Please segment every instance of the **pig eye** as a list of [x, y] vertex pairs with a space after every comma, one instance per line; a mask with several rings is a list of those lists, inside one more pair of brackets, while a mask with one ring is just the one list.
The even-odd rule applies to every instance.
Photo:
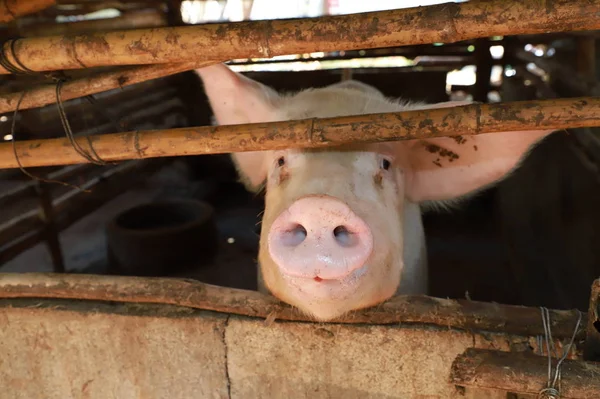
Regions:
[[279, 157], [281, 158], [278, 158], [277, 162], [278, 166], [282, 167], [283, 165], [284, 167], [285, 162], [285, 158], [283, 157]]
[[388, 171], [391, 166], [391, 162], [387, 159], [383, 159], [381, 164], [381, 168]]

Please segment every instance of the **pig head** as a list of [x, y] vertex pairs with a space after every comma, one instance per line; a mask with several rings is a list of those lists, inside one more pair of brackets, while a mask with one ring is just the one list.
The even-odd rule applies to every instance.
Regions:
[[[443, 204], [467, 196], [500, 180], [515, 168], [528, 149], [552, 131], [518, 131], [449, 138], [352, 145], [323, 149], [288, 150], [233, 153], [233, 159], [247, 188], [256, 191], [264, 186], [266, 205], [262, 223], [259, 253], [259, 287], [318, 320], [327, 321], [351, 311], [376, 305], [396, 294], [427, 294], [427, 272], [425, 242], [419, 206], [424, 203]], [[196, 70], [202, 80], [217, 122], [224, 125], [281, 121], [320, 117], [329, 117], [464, 105], [456, 102], [428, 105], [389, 99], [373, 87], [352, 80], [321, 88], [285, 95], [232, 71], [226, 65], [220, 64]]]

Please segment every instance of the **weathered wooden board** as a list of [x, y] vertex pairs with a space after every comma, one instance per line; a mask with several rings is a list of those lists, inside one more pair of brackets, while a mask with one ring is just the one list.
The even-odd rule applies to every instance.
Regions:
[[261, 319], [160, 306], [107, 305], [72, 301], [58, 305], [52, 301], [27, 301], [0, 308], [0, 383], [3, 398], [51, 399], [78, 398], [142, 398], [146, 399], [235, 398], [441, 398], [461, 397], [459, 392], [448, 380], [453, 360], [469, 347], [508, 349], [525, 343], [521, 337], [510, 338], [500, 334], [479, 334], [447, 328], [436, 329], [410, 325], [400, 326], [324, 324], [289, 322], [266, 323]]
[[[457, 318], [441, 318], [445, 323], [415, 322], [410, 313], [417, 309], [426, 313], [426, 301], [411, 305], [407, 298], [402, 311], [384, 306], [379, 308], [379, 320], [367, 325], [364, 320], [369, 311], [357, 312], [358, 324], [349, 319], [333, 323], [314, 323], [292, 315], [282, 306], [279, 314], [287, 317], [272, 320], [273, 299], [253, 292], [214, 287], [190, 281], [173, 291], [183, 280], [24, 274], [0, 276], [0, 398], [6, 399], [123, 398], [139, 399], [245, 398], [500, 398], [507, 393], [455, 386], [450, 377], [453, 362], [469, 348], [517, 352], [537, 351], [536, 337], [527, 333], [505, 333], [500, 313], [508, 319], [513, 308], [495, 304], [475, 304], [480, 315], [491, 314], [495, 321], [479, 320], [488, 330], [474, 329], [465, 325], [465, 308], [443, 299], [430, 299], [430, 312], [442, 314], [453, 305]], [[564, 338], [573, 317], [564, 312], [556, 327], [557, 337]], [[188, 307], [162, 303], [170, 296], [177, 302], [188, 301]], [[198, 309], [202, 303], [205, 308], [227, 307], [230, 313]], [[80, 290], [87, 281], [87, 295]], [[579, 358], [578, 348], [570, 357]], [[244, 315], [244, 305], [251, 316]], [[199, 293], [192, 296], [193, 286]]]

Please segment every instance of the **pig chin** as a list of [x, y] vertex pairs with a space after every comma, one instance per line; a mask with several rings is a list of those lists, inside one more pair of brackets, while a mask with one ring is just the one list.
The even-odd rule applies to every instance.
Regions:
[[[272, 295], [319, 321], [329, 321], [350, 312], [374, 306], [392, 297], [396, 292], [400, 282], [400, 272], [403, 267], [400, 263], [394, 267], [383, 260], [371, 259], [352, 276], [339, 280], [325, 280], [319, 281], [309, 278], [290, 276], [282, 273], [278, 265], [262, 250], [259, 259], [261, 270], [266, 287]], [[390, 269], [398, 272], [389, 274]]]

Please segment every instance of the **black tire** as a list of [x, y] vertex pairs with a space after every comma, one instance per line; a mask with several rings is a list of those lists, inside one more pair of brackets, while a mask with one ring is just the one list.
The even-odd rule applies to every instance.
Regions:
[[141, 276], [161, 276], [203, 266], [212, 261], [218, 252], [218, 235], [214, 209], [208, 203], [192, 200], [169, 200], [136, 206], [119, 214], [108, 223], [106, 228], [109, 274], [115, 274]]

